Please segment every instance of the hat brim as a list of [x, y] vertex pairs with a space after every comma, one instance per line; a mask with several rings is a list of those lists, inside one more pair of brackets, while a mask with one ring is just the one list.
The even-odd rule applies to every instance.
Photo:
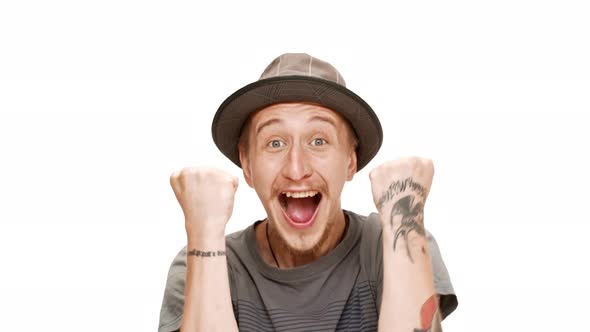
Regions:
[[238, 142], [243, 126], [250, 115], [256, 111], [274, 104], [286, 102], [308, 102], [318, 104], [333, 110], [342, 115], [350, 124], [358, 138], [357, 157], [357, 171], [362, 169], [377, 153], [382, 143], [383, 135], [381, 124], [371, 107], [360, 97], [345, 87], [330, 81], [314, 77], [294, 75], [268, 78], [257, 81], [246, 86], [235, 92], [224, 101], [217, 111], [212, 123], [212, 134], [214, 142], [223, 154], [239, 167], [241, 167], [238, 149]]

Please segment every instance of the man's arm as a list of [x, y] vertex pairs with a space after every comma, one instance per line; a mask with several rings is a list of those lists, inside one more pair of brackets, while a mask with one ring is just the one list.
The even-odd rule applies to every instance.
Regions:
[[187, 249], [187, 265], [185, 291], [185, 302], [183, 311], [182, 332], [203, 331], [238, 331], [232, 308], [225, 251], [225, 236], [212, 239], [203, 239], [199, 241], [190, 240]]
[[410, 332], [441, 331], [438, 297], [435, 293], [431, 259], [423, 219], [424, 206], [432, 181], [434, 170], [431, 161], [417, 158], [408, 158], [384, 164], [370, 173], [375, 203], [379, 211], [383, 228], [383, 287], [379, 323], [379, 331], [396, 332]]
[[219, 170], [202, 168], [187, 168], [172, 174], [170, 179], [171, 185], [184, 213], [187, 236], [187, 244], [185, 292], [185, 299], [181, 329], [182, 332], [218, 331], [229, 332], [238, 330], [232, 307], [225, 251], [225, 226], [232, 213], [234, 197], [238, 184], [236, 178]]
[[425, 236], [414, 231], [406, 231], [403, 224], [393, 224], [395, 226], [383, 229], [383, 262], [384, 274], [382, 300], [379, 322], [379, 331], [385, 331], [432, 332], [441, 331], [438, 298], [435, 294], [430, 253]]

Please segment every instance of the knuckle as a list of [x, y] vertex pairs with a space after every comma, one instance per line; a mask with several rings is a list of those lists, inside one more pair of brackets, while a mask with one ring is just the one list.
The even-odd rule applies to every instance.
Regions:
[[170, 178], [170, 182], [171, 184], [175, 184], [179, 181], [180, 173], [179, 171], [175, 171], [171, 173]]
[[379, 178], [381, 173], [383, 169], [383, 166], [380, 166], [374, 169], [369, 173], [369, 177], [371, 181], [375, 181]]
[[186, 177], [187, 173], [191, 172], [189, 167], [185, 167], [183, 168], [182, 168], [178, 175], [179, 178]]
[[425, 166], [429, 167], [430, 166], [433, 164], [432, 160], [428, 158], [423, 158], [422, 160], [421, 158], [421, 163]]
[[376, 169], [374, 169], [370, 171], [369, 173], [369, 177], [372, 181], [375, 176]]

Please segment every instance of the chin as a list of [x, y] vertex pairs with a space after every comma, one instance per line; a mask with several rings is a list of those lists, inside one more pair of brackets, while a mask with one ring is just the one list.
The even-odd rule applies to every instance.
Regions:
[[299, 255], [304, 255], [316, 253], [329, 236], [329, 231], [331, 228], [326, 216], [318, 215], [315, 220], [313, 226], [306, 229], [304, 231], [291, 227], [288, 221], [284, 220], [282, 214], [277, 220], [281, 225], [277, 225], [278, 231], [286, 250]]
[[316, 251], [319, 246], [322, 235], [313, 234], [305, 236], [288, 235], [282, 239], [290, 252], [296, 253], [301, 255], [310, 254]]

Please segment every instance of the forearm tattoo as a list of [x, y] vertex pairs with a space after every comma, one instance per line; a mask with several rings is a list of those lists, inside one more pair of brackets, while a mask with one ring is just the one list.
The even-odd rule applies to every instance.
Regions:
[[216, 251], [204, 251], [193, 249], [187, 252], [187, 256], [206, 257], [208, 257], [225, 256], [227, 252], [218, 250]]
[[[390, 221], [391, 229], [395, 231], [394, 238], [393, 249], [395, 252], [400, 237], [404, 239], [407, 254], [411, 262], [414, 262], [409, 245], [409, 234], [413, 232], [425, 237], [425, 232], [423, 219], [424, 201], [428, 192], [423, 186], [416, 182], [411, 177], [406, 179], [396, 181], [390, 184], [388, 188], [378, 201], [377, 206], [380, 209], [387, 203], [397, 198], [401, 193], [408, 192], [409, 194], [397, 200], [392, 207], [390, 215]], [[401, 216], [401, 223], [398, 225], [394, 225], [394, 220]], [[426, 254], [426, 250], [422, 246], [422, 252]]]
[[389, 185], [388, 189], [385, 192], [379, 199], [377, 203], [377, 208], [380, 209], [384, 206], [383, 205], [392, 200], [396, 196], [403, 192], [410, 191], [419, 195], [424, 199], [426, 198], [426, 190], [423, 186], [416, 182], [411, 178], [405, 178], [407, 179], [395, 181]]
[[439, 309], [438, 299], [438, 295], [433, 295], [423, 304], [420, 315], [421, 323], [421, 328], [414, 329], [414, 332], [442, 332], [441, 321], [441, 317]]
[[[397, 243], [397, 242], [401, 236], [404, 240], [407, 254], [411, 262], [414, 262], [409, 245], [409, 236], [411, 232], [415, 232], [421, 236], [425, 236], [425, 231], [423, 223], [423, 205], [420, 201], [414, 204], [415, 196], [409, 195], [398, 200], [393, 206], [391, 211], [390, 220], [391, 227], [395, 230], [393, 249], [395, 252]], [[394, 219], [399, 215], [401, 215], [401, 224], [395, 229], [394, 224]], [[425, 253], [425, 248], [422, 248], [423, 253]]]

